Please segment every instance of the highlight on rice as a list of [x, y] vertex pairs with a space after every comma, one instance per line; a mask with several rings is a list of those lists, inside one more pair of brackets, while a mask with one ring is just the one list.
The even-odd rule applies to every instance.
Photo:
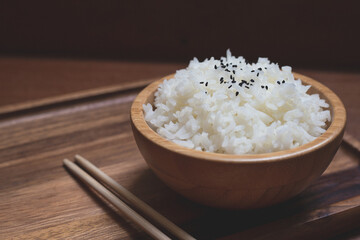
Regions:
[[257, 63], [247, 63], [243, 57], [234, 57], [228, 49], [226, 56], [219, 60], [212, 58], [206, 59], [202, 62], [194, 58], [186, 69], [178, 70], [173, 78], [165, 80], [159, 87], [155, 94], [154, 107], [150, 104], [143, 105], [145, 119], [150, 127], [161, 136], [182, 146], [202, 151], [231, 154], [247, 154], [266, 153], [295, 148], [313, 140], [326, 131], [326, 122], [331, 120], [330, 111], [325, 109], [330, 106], [316, 94], [309, 95], [307, 92], [311, 86], [302, 85], [301, 79], [295, 80], [290, 66], [284, 66], [280, 68], [278, 64], [272, 63], [266, 58], [259, 58]]

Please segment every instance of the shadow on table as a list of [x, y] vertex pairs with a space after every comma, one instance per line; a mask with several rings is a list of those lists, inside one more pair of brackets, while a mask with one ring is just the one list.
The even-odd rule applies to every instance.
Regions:
[[[274, 228], [284, 228], [303, 222], [313, 222], [336, 213], [340, 211], [337, 203], [360, 195], [360, 168], [356, 167], [324, 176], [320, 178], [312, 185], [299, 195], [283, 203], [270, 207], [261, 209], [244, 211], [235, 211], [219, 209], [203, 206], [188, 200], [171, 190], [163, 183], [149, 170], [145, 170], [136, 180], [131, 190], [136, 195], [162, 214], [194, 236], [200, 239], [212, 239], [227, 236], [262, 226], [271, 223], [278, 222], [278, 224], [272, 225], [272, 229], [261, 228], [262, 230], [277, 231], [282, 230]], [[350, 209], [352, 203], [348, 203]]]

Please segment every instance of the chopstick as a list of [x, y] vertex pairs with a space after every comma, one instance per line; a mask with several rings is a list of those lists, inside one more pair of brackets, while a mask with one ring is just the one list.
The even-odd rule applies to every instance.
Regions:
[[138, 198], [118, 183], [113, 179], [107, 175], [94, 165], [90, 162], [81, 156], [76, 154], [75, 158], [75, 162], [77, 163], [84, 169], [101, 182], [117, 193], [121, 197], [125, 200], [128, 204], [133, 206], [143, 213], [179, 239], [194, 240], [194, 238], [163, 216], [156, 211], [144, 202]]
[[[161, 226], [174, 236], [180, 239], [192, 240], [196, 239], [194, 238], [173, 223], [157, 212], [126, 189], [95, 166], [87, 160], [79, 155], [75, 155], [75, 161], [78, 165], [64, 158], [64, 165], [81, 180], [92, 187], [102, 196], [120, 210], [124, 215], [128, 217], [136, 224], [152, 237], [156, 239], [169, 239], [167, 236], [145, 219], [133, 210], [115, 195], [111, 191], [112, 191], [118, 194], [128, 204], [133, 206], [144, 214], [149, 218]], [[98, 180], [110, 189], [110, 191], [98, 182], [94, 178]], [[84, 168], [88, 173], [83, 170]], [[82, 170], [79, 166], [83, 168]]]
[[116, 207], [120, 212], [126, 216], [131, 220], [143, 230], [155, 239], [168, 240], [171, 239], [168, 237], [158, 229], [145, 219], [133, 210], [122, 201], [119, 199], [112, 193], [99, 183], [93, 178], [83, 170], [75, 164], [67, 159], [64, 159], [63, 162], [66, 167], [81, 180], [92, 187], [103, 197]]

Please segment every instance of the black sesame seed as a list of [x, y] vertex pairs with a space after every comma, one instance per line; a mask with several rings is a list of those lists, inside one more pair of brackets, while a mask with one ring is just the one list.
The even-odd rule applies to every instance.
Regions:
[[241, 67], [240, 70], [243, 70]]
[[252, 79], [249, 81], [254, 82], [254, 80]]
[[242, 83], [246, 83], [248, 81], [244, 80], [241, 80]]
[[261, 84], [261, 88], [264, 88], [263, 84], [262, 86]]
[[235, 68], [238, 66], [236, 65], [231, 66]]
[[250, 84], [250, 86], [253, 86], [253, 84]]
[[208, 82], [206, 82], [205, 84], [206, 88], [208, 86]]
[[258, 68], [259, 71], [262, 71], [262, 68]]
[[259, 75], [259, 73], [257, 73], [257, 78]]
[[234, 73], [232, 74], [235, 74], [235, 70], [231, 71]]
[[282, 83], [285, 83], [285, 80], [282, 80]]
[[231, 85], [227, 88], [229, 89], [233, 86]]
[[246, 85], [245, 88], [249, 89], [248, 85], [247, 87]]
[[203, 84], [205, 82], [200, 82], [200, 84]]
[[241, 87], [242, 87], [243, 83], [241, 83], [237, 84]]
[[280, 81], [276, 81], [278, 82], [276, 83], [280, 85]]
[[237, 96], [238, 96], [239, 92], [238, 91], [234, 94]]
[[214, 65], [214, 68], [217, 69], [217, 67], [218, 66]]
[[267, 69], [267, 67], [264, 68]]
[[255, 72], [255, 70], [250, 71], [253, 72]]
[[222, 68], [225, 68], [225, 65], [221, 65]]
[[230, 72], [228, 69], [225, 69], [225, 71]]
[[266, 90], [268, 90], [268, 86], [265, 86]]
[[207, 91], [205, 91], [205, 94], [207, 94]]
[[236, 83], [235, 79], [234, 81], [233, 79], [231, 83]]
[[230, 65], [227, 63], [226, 66], [227, 67]]

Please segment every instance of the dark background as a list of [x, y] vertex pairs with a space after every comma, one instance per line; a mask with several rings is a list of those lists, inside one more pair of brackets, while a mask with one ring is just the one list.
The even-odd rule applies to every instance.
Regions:
[[332, 1], [300, 0], [288, 1], [284, 0], [266, 1], [121, 1], [112, 0], [104, 1], [95, 0], [87, 1], [73, 0], [55, 1], [35, 0], [31, 1], [15, 0], [11, 1], [0, 1], [0, 56], [25, 56], [128, 60], [132, 61], [187, 62], [195, 56], [201, 59], [212, 56], [218, 57], [224, 55], [227, 48], [231, 49], [234, 55], [241, 55], [251, 60], [256, 60], [258, 56], [265, 56], [283, 65], [312, 68], [357, 70], [360, 63], [360, 18], [358, 1]]

